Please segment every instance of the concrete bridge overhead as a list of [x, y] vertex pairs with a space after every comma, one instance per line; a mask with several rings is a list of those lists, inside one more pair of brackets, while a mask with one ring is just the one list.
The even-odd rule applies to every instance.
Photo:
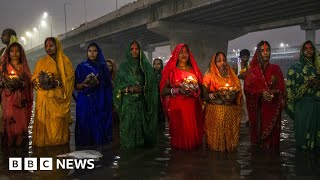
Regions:
[[[148, 57], [150, 58], [155, 47], [169, 44], [172, 50], [179, 43], [187, 43], [195, 56], [201, 69], [205, 69], [213, 53], [219, 51], [227, 52], [228, 42], [231, 40], [251, 32], [277, 28], [297, 25], [301, 25], [301, 29], [306, 30], [306, 39], [315, 41], [315, 30], [320, 28], [320, 0], [258, 0], [254, 1], [250, 0], [138, 0], [115, 11], [95, 20], [66, 33], [59, 36], [66, 54], [69, 56], [75, 66], [86, 57], [85, 51], [87, 46], [90, 42], [96, 42], [101, 45], [105, 55], [110, 58], [115, 58], [119, 63], [124, 57], [126, 48], [129, 41], [135, 39], [141, 42], [144, 50], [148, 52]], [[43, 46], [33, 48], [27, 52], [31, 68], [37, 59], [45, 54]]]

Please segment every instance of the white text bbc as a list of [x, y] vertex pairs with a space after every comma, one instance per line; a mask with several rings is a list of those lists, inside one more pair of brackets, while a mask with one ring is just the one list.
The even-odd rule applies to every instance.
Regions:
[[[54, 163], [52, 158], [48, 157], [44, 158], [31, 158], [11, 157], [13, 158], [9, 158], [9, 170], [38, 170], [38, 161], [39, 163], [39, 170], [52, 170], [53, 168]], [[56, 169], [94, 169], [94, 159], [56, 159]]]

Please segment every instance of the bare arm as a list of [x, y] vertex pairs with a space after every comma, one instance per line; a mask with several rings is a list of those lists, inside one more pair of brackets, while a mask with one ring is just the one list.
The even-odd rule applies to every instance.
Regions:
[[77, 90], [81, 90], [85, 88], [86, 86], [82, 83], [78, 83], [77, 85], [76, 83], [75, 89]]
[[161, 93], [161, 95], [165, 96], [170, 95], [171, 95], [171, 88], [165, 87], [164, 87]]
[[202, 88], [201, 91], [201, 96], [204, 101], [209, 102], [210, 101], [209, 94], [207, 88], [203, 85], [200, 87]]
[[162, 90], [161, 94], [162, 96], [166, 96], [171, 95], [171, 88], [168, 81], [167, 82], [165, 86]]
[[188, 95], [185, 89], [184, 89], [180, 87], [178, 88], [179, 87], [173, 88], [171, 87], [168, 82], [167, 82], [166, 86], [162, 89], [161, 95], [166, 96], [171, 95], [184, 94]]

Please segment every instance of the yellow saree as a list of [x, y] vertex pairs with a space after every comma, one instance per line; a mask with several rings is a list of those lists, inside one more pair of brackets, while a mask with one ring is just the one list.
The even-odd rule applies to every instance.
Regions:
[[48, 55], [38, 61], [36, 64], [32, 78], [32, 80], [36, 80], [38, 78], [40, 71], [46, 71], [51, 72], [53, 76], [57, 77], [61, 77], [62, 82], [62, 86], [49, 90], [44, 90], [40, 88], [35, 89], [37, 90], [35, 113], [33, 129], [33, 145], [39, 147], [56, 145], [60, 145], [69, 143], [70, 135], [68, 124], [72, 123], [70, 112], [70, 103], [72, 95], [74, 83], [74, 73], [71, 62], [68, 57], [63, 54], [62, 48], [60, 43], [58, 39], [56, 39], [56, 46], [57, 52], [56, 57], [56, 61]]
[[228, 76], [226, 77], [221, 76], [216, 66], [215, 61], [215, 56], [213, 56], [210, 65], [210, 69], [208, 73], [204, 76], [203, 80], [203, 84], [207, 89], [209, 93], [216, 92], [220, 87], [224, 87], [227, 83], [228, 84], [235, 89], [239, 91], [236, 96], [235, 104], [231, 105], [224, 105], [207, 103], [204, 109], [205, 132], [207, 137], [207, 143], [209, 148], [214, 151], [228, 152], [235, 151], [238, 145], [240, 124], [242, 101], [242, 95], [241, 88], [239, 80], [233, 71], [227, 63]]

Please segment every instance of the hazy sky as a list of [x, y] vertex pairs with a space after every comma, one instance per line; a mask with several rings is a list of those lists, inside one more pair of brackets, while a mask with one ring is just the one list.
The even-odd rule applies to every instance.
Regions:
[[[85, 21], [84, 0], [0, 0], [0, 18], [1, 16], [0, 25], [0, 30], [2, 33], [2, 30], [9, 27], [15, 29], [18, 34], [19, 38], [22, 36], [26, 36], [25, 33], [27, 31], [33, 32], [33, 26], [38, 28], [44, 11], [48, 12], [51, 17], [52, 15], [53, 35], [56, 36], [65, 32], [65, 27], [64, 4], [66, 3], [67, 28], [69, 31], [73, 27], [77, 27], [81, 25]], [[87, 7], [86, 5], [87, 13], [87, 21], [91, 21], [109, 13], [116, 9], [116, 0], [87, 0]], [[46, 28], [40, 27], [41, 35], [46, 36], [50, 36], [50, 28], [49, 23]], [[118, 0], [118, 8], [130, 2], [132, 2], [135, 0]], [[35, 38], [34, 41], [38, 42], [38, 39]], [[50, 22], [48, 18], [47, 23]]]
[[[19, 38], [25, 35], [26, 30], [32, 32], [33, 27], [39, 27], [41, 17], [44, 11], [46, 11], [52, 16], [53, 32], [54, 36], [64, 33], [64, 3], [71, 3], [66, 5], [67, 15], [67, 27], [69, 31], [73, 27], [77, 27], [84, 22], [85, 18], [84, 7], [84, 0], [0, 0], [1, 4], [0, 9], [0, 31], [9, 27], [14, 29], [17, 31]], [[299, 26], [291, 27], [253, 33], [243, 36], [229, 42], [229, 49], [253, 48], [259, 40], [268, 40], [273, 47], [278, 46], [282, 42], [287, 43], [290, 45], [300, 45], [305, 39], [304, 30], [303, 32]], [[108, 13], [116, 9], [116, 0], [87, 0], [87, 21], [91, 21]], [[42, 36], [49, 36], [50, 34], [49, 26], [45, 28], [40, 29]], [[118, 7], [120, 7], [135, 0], [118, 0]], [[316, 43], [320, 44], [320, 31], [318, 30], [316, 34]], [[39, 43], [38, 39], [34, 36], [33, 43]]]

